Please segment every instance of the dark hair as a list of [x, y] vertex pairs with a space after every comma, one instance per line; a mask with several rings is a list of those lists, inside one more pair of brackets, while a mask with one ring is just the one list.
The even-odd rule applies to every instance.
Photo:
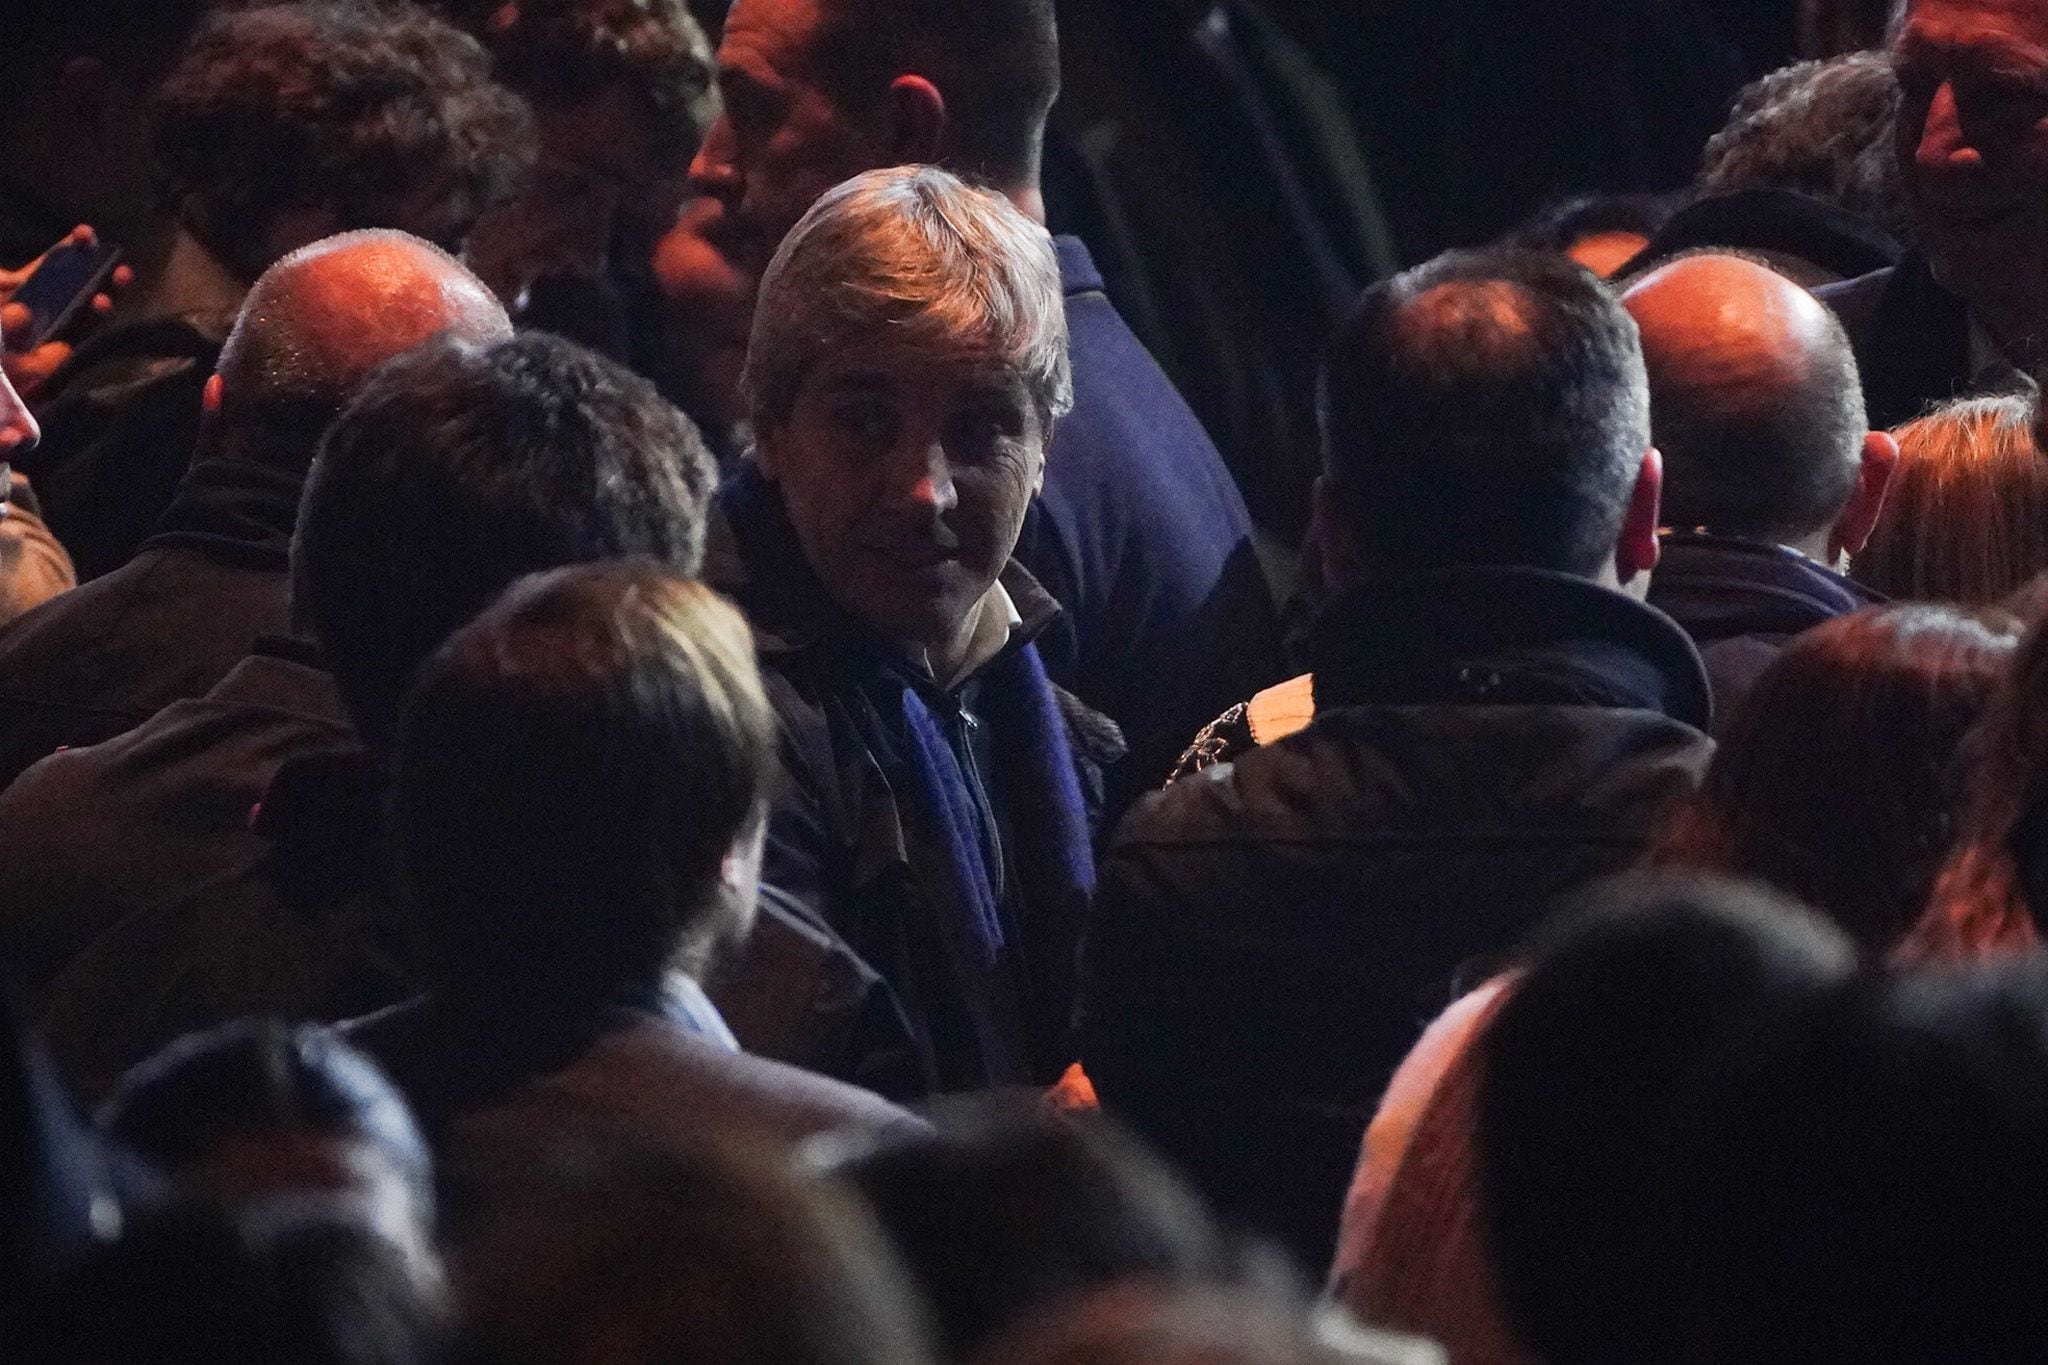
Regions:
[[1949, 846], [1964, 741], [2001, 683], [2018, 645], [2020, 624], [2001, 613], [1969, 614], [1933, 605], [1866, 610], [1801, 634], [1765, 671], [1736, 713], [1697, 794], [1674, 810], [1656, 858], [1762, 880], [1822, 910], [1866, 948], [1882, 952], [1894, 947], [1920, 914]]
[[918, 1365], [929, 1359], [920, 1313], [904, 1276], [860, 1202], [828, 1183], [798, 1175], [788, 1164], [728, 1146], [648, 1145], [583, 1114], [529, 1103], [500, 1108], [465, 1124], [450, 1157], [454, 1186], [474, 1188], [451, 1232], [450, 1263], [466, 1314], [472, 1365], [543, 1365], [600, 1360], [615, 1365]]
[[1650, 444], [1647, 383], [1636, 325], [1594, 275], [1567, 261], [1533, 252], [1451, 252], [1369, 289], [1336, 330], [1324, 363], [1319, 396], [1328, 480], [1349, 514], [1364, 556], [1405, 570], [1508, 563], [1591, 576], [1613, 553], [1644, 453]]
[[1646, 1253], [1672, 1268], [1673, 1293], [1663, 1306], [1691, 1361], [1800, 1360], [2023, 1362], [2038, 1360], [2048, 1327], [2048, 1181], [2040, 1156], [2048, 1147], [2048, 967], [2038, 957], [2016, 965], [1853, 981], [1767, 1021], [1696, 1085], [1672, 1130], [1663, 1236]]
[[2028, 397], [2009, 395], [1956, 400], [1897, 429], [1901, 458], [1868, 543], [1852, 558], [1855, 577], [1888, 596], [1990, 605], [2002, 601], [2048, 567], [2048, 461], [2034, 432], [2035, 401]]
[[244, 1019], [180, 1039], [129, 1071], [102, 1107], [98, 1124], [109, 1136], [171, 1178], [206, 1160], [222, 1142], [233, 1138], [307, 1134], [359, 1142], [377, 1148], [410, 1187], [417, 1208], [430, 1219], [432, 1206], [432, 1171], [426, 1143], [399, 1093], [371, 1060], [324, 1026]]
[[1658, 1359], [1675, 1270], [1668, 1260], [1645, 1255], [1670, 1207], [1668, 1157], [1676, 1115], [1696, 1077], [1772, 1014], [1811, 997], [1853, 970], [1854, 950], [1833, 928], [1791, 903], [1758, 889], [1707, 879], [1625, 880], [1590, 893], [1588, 907], [1552, 928], [1483, 1035], [1477, 1126], [1481, 1203], [1504, 1306], [1521, 1339], [1545, 1361], [1634, 1362]]
[[1900, 96], [1890, 57], [1881, 51], [1857, 51], [1830, 59], [1796, 63], [1760, 77], [1738, 94], [1726, 125], [1708, 141], [1696, 185], [1703, 196], [1758, 189], [1789, 190], [1844, 209], [1906, 241], [1911, 236], [1893, 138]]
[[139, 1221], [123, 1238], [96, 1251], [56, 1291], [29, 1330], [20, 1359], [86, 1365], [278, 1365], [429, 1365], [440, 1359], [448, 1334], [439, 1298], [398, 1246], [337, 1210], [316, 1203], [233, 1212], [205, 1204], [175, 1204]]
[[655, 137], [678, 170], [686, 166], [717, 112], [711, 45], [682, 0], [434, 0], [433, 4], [481, 41], [495, 61], [498, 78], [538, 108], [571, 108], [600, 97], [613, 87], [623, 87], [640, 109]]
[[999, 1105], [970, 1107], [942, 1120], [931, 1138], [896, 1143], [853, 1157], [836, 1170], [864, 1195], [935, 1310], [941, 1346], [954, 1358], [965, 1357], [1032, 1312], [1082, 1291], [1133, 1278], [1164, 1284], [1228, 1284], [1265, 1271], [1224, 1235], [1197, 1197], [1136, 1141], [1097, 1119]]
[[454, 249], [486, 207], [507, 194], [531, 158], [532, 124], [524, 105], [490, 78], [488, 57], [472, 39], [412, 5], [352, 5], [328, 0], [216, 12], [157, 90], [156, 149], [172, 188], [196, 206], [189, 225], [217, 256], [248, 279], [269, 265], [263, 234], [281, 213], [296, 206], [327, 206], [343, 228], [399, 227]]
[[[1858, 365], [1846, 334], [1830, 309], [1812, 307], [1820, 336], [1802, 345], [1800, 372], [1769, 382], [1735, 380], [1713, 363], [1660, 363], [1663, 348], [1654, 341], [1648, 350], [1652, 436], [1664, 459], [1663, 521], [1670, 526], [1773, 542], [1798, 541], [1833, 527], [1857, 488], [1867, 421]], [[1687, 252], [1658, 264], [1661, 269], [1695, 257], [1749, 258], [1730, 251]]]
[[748, 909], [720, 896], [721, 861], [760, 813], [776, 763], [774, 721], [755, 665], [752, 635], [737, 611], [711, 591], [655, 564], [611, 564], [558, 570], [522, 581], [450, 641], [424, 671], [403, 715], [394, 765], [391, 838], [442, 970], [504, 991], [584, 998], [655, 982], [685, 947], [701, 955], [714, 937], [740, 930]]
[[432, 342], [378, 368], [329, 430], [308, 482], [293, 547], [293, 614], [316, 634], [360, 732], [375, 746], [387, 742], [413, 674], [435, 649], [517, 578], [545, 568], [643, 554], [682, 574], [694, 573], [702, 556], [713, 466], [693, 425], [646, 382], [611, 361], [546, 334], [528, 334], [487, 346]]
[[1061, 84], [1054, 0], [825, 0], [826, 27], [818, 39], [819, 69], [828, 89], [842, 102], [862, 109], [884, 100], [894, 77], [912, 72], [929, 78], [945, 95], [951, 139], [943, 162], [948, 170], [1003, 189], [1037, 181], [1046, 121]]

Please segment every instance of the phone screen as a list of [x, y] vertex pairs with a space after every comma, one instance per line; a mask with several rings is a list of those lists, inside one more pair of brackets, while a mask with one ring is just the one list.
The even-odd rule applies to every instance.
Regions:
[[121, 255], [118, 247], [102, 243], [70, 243], [53, 248], [11, 298], [28, 309], [32, 319], [20, 336], [9, 335], [6, 339], [12, 349], [27, 350], [47, 342], [105, 285]]

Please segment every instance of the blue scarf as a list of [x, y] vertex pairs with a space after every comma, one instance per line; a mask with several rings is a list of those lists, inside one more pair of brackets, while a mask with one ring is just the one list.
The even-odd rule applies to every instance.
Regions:
[[[1030, 972], [1035, 1034], [1049, 1046], [1048, 1032], [1063, 1032], [1073, 979], [1073, 957], [1083, 914], [1094, 889], [1095, 871], [1088, 819], [1066, 723], [1034, 644], [1001, 656], [982, 676], [981, 709], [990, 731], [995, 771], [982, 774], [990, 799], [1006, 809], [1011, 871], [1020, 884], [1012, 898], [1035, 946]], [[972, 783], [941, 721], [915, 686], [896, 688], [913, 785], [907, 796], [938, 838], [946, 863], [940, 870], [959, 915], [960, 936], [981, 970], [993, 969], [1010, 943], [997, 892], [1002, 870], [990, 867]]]

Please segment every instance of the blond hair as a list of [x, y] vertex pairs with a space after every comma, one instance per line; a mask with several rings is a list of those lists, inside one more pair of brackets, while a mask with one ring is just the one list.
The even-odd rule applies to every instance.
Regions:
[[1852, 560], [1856, 578], [1893, 599], [1946, 601], [1974, 606], [1995, 606], [2048, 567], [2048, 466], [2033, 434], [2034, 401], [2021, 395], [1963, 399], [1948, 403], [1897, 429], [1901, 459], [1870, 541]]
[[1073, 401], [1063, 289], [1049, 234], [1003, 197], [933, 167], [911, 166], [867, 172], [832, 189], [808, 211], [778, 249], [761, 282], [744, 383], [756, 425], [772, 428], [786, 423], [805, 380], [824, 355], [884, 340], [936, 355], [991, 359], [1020, 375], [1047, 425], [1070, 409]]

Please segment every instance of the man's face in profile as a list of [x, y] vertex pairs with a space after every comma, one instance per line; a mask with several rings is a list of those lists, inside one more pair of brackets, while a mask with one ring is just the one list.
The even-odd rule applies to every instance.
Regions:
[[1898, 151], [1915, 229], [1937, 278], [1982, 312], [1999, 306], [2032, 317], [2048, 317], [2048, 7], [2030, 0], [1913, 0], [1895, 52], [1903, 100], [1898, 119]]
[[820, 67], [832, 49], [825, 0], [735, 0], [718, 53], [719, 84], [723, 107], [691, 169], [695, 185], [723, 202], [726, 209], [719, 245], [741, 269], [758, 278], [787, 232], [825, 191], [860, 172], [882, 165], [879, 136], [829, 92]]

